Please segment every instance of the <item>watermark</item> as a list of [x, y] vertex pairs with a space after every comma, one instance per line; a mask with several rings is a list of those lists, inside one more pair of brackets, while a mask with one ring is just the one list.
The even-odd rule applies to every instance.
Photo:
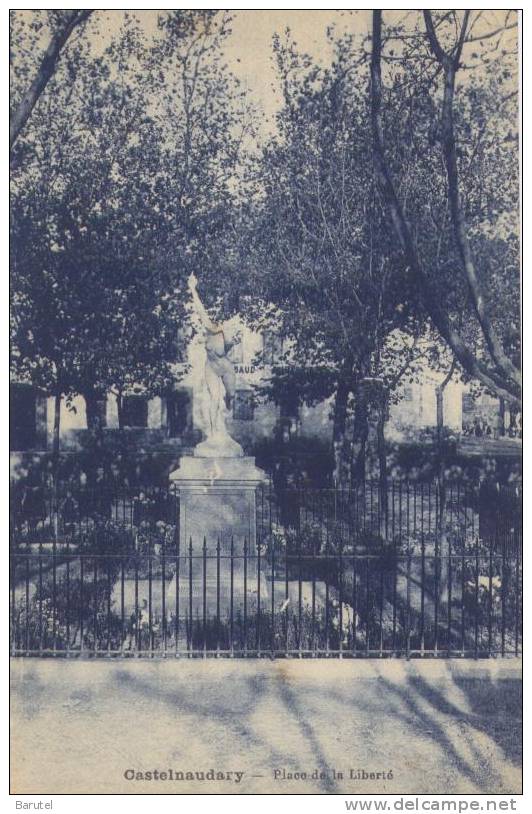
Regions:
[[345, 807], [347, 811], [373, 811], [398, 812], [421, 811], [454, 812], [461, 814], [468, 811], [517, 811], [517, 802], [514, 798], [506, 799], [481, 801], [477, 799], [429, 799], [412, 796], [405, 797], [401, 796], [393, 801], [373, 799], [357, 800], [345, 800]]

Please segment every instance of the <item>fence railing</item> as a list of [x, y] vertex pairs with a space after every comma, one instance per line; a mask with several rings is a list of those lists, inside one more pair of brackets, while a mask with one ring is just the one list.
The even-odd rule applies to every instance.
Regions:
[[[370, 481], [350, 490], [300, 487], [282, 487], [269, 483], [257, 491], [257, 528], [263, 538], [278, 528], [297, 530], [298, 534], [314, 531], [328, 539], [338, 537], [344, 540], [376, 537], [392, 540], [430, 535], [442, 527], [470, 541], [477, 536], [484, 540], [492, 539], [500, 546], [505, 542], [509, 547], [521, 544], [521, 493], [519, 488], [450, 483], [443, 488], [436, 482], [391, 481], [384, 493], [378, 483]], [[175, 486], [62, 488], [55, 492], [43, 486], [22, 486], [12, 489], [10, 527], [11, 545], [71, 540], [91, 532], [97, 522], [104, 520], [133, 529], [170, 527], [179, 533], [179, 494]]]
[[134, 529], [146, 528], [153, 529], [164, 526], [178, 528], [179, 510], [178, 494], [175, 487], [139, 486], [127, 488], [123, 487], [62, 487], [55, 491], [46, 487], [20, 485], [12, 490], [10, 506], [10, 531], [11, 545], [15, 546], [26, 543], [51, 545], [53, 541], [74, 544], [80, 542], [104, 521], [119, 527]]
[[135, 493], [66, 493], [50, 503], [51, 511], [23, 512], [28, 503], [20, 500], [12, 509], [11, 592], [11, 651], [13, 655], [100, 656], [339, 656], [343, 657], [434, 656], [482, 657], [518, 655], [521, 651], [521, 609], [522, 603], [520, 495], [512, 489], [484, 495], [478, 490], [449, 486], [445, 494], [433, 484], [393, 484], [384, 496], [374, 484], [349, 492], [326, 490], [287, 490], [266, 488], [257, 494], [257, 539], [228, 544], [217, 540], [180, 540], [178, 499], [173, 489], [140, 490]]

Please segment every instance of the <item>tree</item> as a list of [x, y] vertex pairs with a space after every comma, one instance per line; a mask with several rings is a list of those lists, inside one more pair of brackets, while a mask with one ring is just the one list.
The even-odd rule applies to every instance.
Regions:
[[[368, 99], [362, 82], [363, 68], [352, 39], [338, 41], [332, 67], [317, 67], [290, 42], [276, 38], [274, 45], [284, 103], [277, 120], [278, 132], [266, 146], [256, 175], [259, 179], [249, 215], [251, 233], [244, 238], [249, 253], [240, 285], [249, 298], [241, 299], [251, 323], [278, 332], [286, 340], [285, 351], [266, 391], [279, 403], [290, 394], [299, 402], [313, 403], [333, 398], [333, 440], [336, 456], [336, 477], [342, 483], [365, 476], [365, 453], [371, 409], [376, 408], [382, 425], [389, 400], [412, 361], [411, 344], [390, 337], [401, 328], [415, 336], [420, 327], [408, 302], [407, 280], [402, 259], [389, 235], [385, 213], [377, 196], [372, 170]], [[381, 468], [385, 467], [381, 448]]]
[[[50, 89], [15, 146], [12, 179], [13, 360], [17, 376], [39, 381], [51, 392], [69, 396], [79, 393], [86, 397], [88, 426], [98, 429], [97, 401], [111, 388], [119, 396], [134, 384], [148, 395], [164, 392], [177, 378], [175, 363], [181, 356], [188, 329], [187, 299], [182, 292], [187, 275], [205, 259], [204, 246], [224, 225], [223, 209], [228, 200], [238, 157], [240, 109], [227, 105], [240, 91], [229, 72], [220, 65], [220, 47], [227, 32], [228, 18], [224, 15], [219, 24], [212, 13], [181, 12], [160, 15], [160, 36], [148, 45], [133, 16], [125, 15], [124, 26], [100, 56], [84, 41], [69, 49], [50, 83]], [[73, 79], [66, 83], [63, 72]]]
[[[436, 66], [436, 72], [427, 70], [427, 58], [423, 57], [424, 72], [431, 79], [424, 84], [414, 81], [412, 93], [423, 98], [434, 112], [436, 107], [430, 92], [438, 74], [443, 73], [444, 87], [441, 102], [441, 119], [431, 121], [432, 141], [428, 137], [425, 144], [426, 152], [433, 154], [439, 141], [445, 172], [443, 180], [445, 208], [442, 223], [448, 224], [453, 240], [448, 253], [456, 262], [452, 274], [453, 290], [463, 291], [463, 280], [467, 285], [467, 295], [470, 306], [469, 317], [476, 329], [476, 347], [468, 342], [463, 331], [458, 327], [453, 311], [440, 298], [429, 269], [434, 263], [434, 241], [427, 241], [420, 249], [398, 193], [386, 147], [383, 119], [382, 53], [383, 49], [382, 12], [374, 11], [373, 17], [371, 64], [371, 100], [374, 160], [381, 193], [390, 214], [394, 230], [404, 254], [414, 284], [419, 286], [424, 306], [436, 329], [451, 349], [464, 371], [477, 379], [491, 392], [514, 403], [519, 401], [520, 379], [515, 350], [516, 340], [515, 333], [505, 344], [497, 329], [496, 321], [490, 313], [488, 291], [497, 281], [489, 281], [489, 261], [484, 271], [485, 284], [477, 271], [471, 241], [467, 233], [465, 213], [460, 193], [461, 174], [465, 189], [463, 162], [459, 162], [455, 128], [457, 115], [456, 83], [465, 44], [482, 38], [472, 36], [469, 13], [465, 13], [461, 21], [455, 11], [441, 16], [438, 28], [444, 26], [450, 18], [459, 33], [447, 50], [441, 44], [430, 12], [424, 12], [426, 34]], [[501, 164], [501, 113], [495, 131], [498, 144], [489, 151], [483, 144], [484, 172], [497, 175], [497, 163]], [[490, 255], [497, 242], [481, 234], [476, 239], [482, 244], [476, 256], [484, 259]], [[494, 207], [495, 212], [515, 209], [515, 185], [512, 193], [504, 200], [499, 192], [499, 209]], [[519, 278], [512, 273], [507, 281], [507, 296], [515, 298]], [[465, 99], [459, 112], [467, 115], [467, 97], [472, 95], [470, 86], [461, 93]], [[502, 152], [502, 160], [506, 163], [513, 152], [512, 136], [509, 144]], [[472, 117], [461, 122], [462, 129], [469, 127], [470, 135], [476, 124]], [[423, 51], [423, 40], [420, 36], [415, 42], [420, 55]], [[495, 276], [500, 283], [500, 269], [495, 269]], [[386, 95], [389, 104], [394, 88]], [[401, 66], [408, 65], [403, 53]], [[472, 115], [479, 116], [478, 104]], [[402, 94], [406, 80], [402, 75]], [[472, 194], [469, 188], [464, 197]], [[517, 242], [510, 237], [509, 244]]]
[[[131, 24], [103, 58], [91, 58], [86, 46], [66, 56], [62, 68], [69, 73], [75, 61], [76, 87], [81, 92], [69, 109], [64, 96], [73, 92], [58, 74], [56, 91], [35, 112], [28, 141], [17, 144], [16, 165], [12, 175], [13, 193], [12, 215], [14, 344], [19, 375], [37, 377], [57, 398], [81, 393], [86, 399], [88, 426], [95, 430], [98, 425], [97, 401], [117, 378], [121, 358], [126, 376], [135, 369], [141, 385], [154, 374], [154, 363], [160, 375], [170, 376], [171, 364], [175, 361], [176, 309], [166, 322], [153, 313], [161, 298], [162, 273], [155, 284], [148, 280], [148, 262], [162, 253], [167, 235], [159, 233], [157, 217], [149, 198], [150, 159], [157, 164], [158, 132], [149, 117], [139, 117], [139, 111], [145, 106], [147, 85], [110, 80], [109, 60], [124, 58], [138, 45]], [[174, 349], [164, 338], [173, 331]], [[122, 351], [125, 344], [129, 354], [125, 358]], [[64, 114], [72, 116], [67, 125]]]
[[211, 307], [223, 307], [220, 302], [233, 282], [236, 245], [235, 218], [248, 190], [243, 177], [248, 161], [248, 146], [254, 135], [254, 111], [240, 82], [229, 69], [224, 56], [224, 46], [231, 33], [231, 15], [204, 10], [186, 13], [174, 12], [160, 16], [160, 26], [164, 34], [157, 55], [165, 65], [157, 77], [155, 118], [160, 128], [164, 145], [161, 171], [170, 181], [167, 193], [163, 187], [156, 190], [161, 217], [173, 223], [176, 253], [189, 272], [196, 271]]
[[74, 10], [66, 12], [59, 12], [59, 19], [57, 13], [52, 18], [52, 29], [49, 42], [40, 61], [34, 77], [29, 86], [22, 94], [12, 112], [10, 116], [10, 147], [11, 149], [30, 116], [33, 109], [55, 71], [57, 63], [63, 49], [74, 30], [85, 22], [93, 11], [87, 8], [86, 10]]

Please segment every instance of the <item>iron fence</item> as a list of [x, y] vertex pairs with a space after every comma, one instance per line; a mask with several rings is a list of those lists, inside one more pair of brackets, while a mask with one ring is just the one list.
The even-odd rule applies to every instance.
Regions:
[[74, 544], [93, 532], [97, 524], [105, 521], [129, 529], [152, 528], [164, 524], [174, 528], [179, 526], [179, 503], [177, 490], [172, 486], [138, 486], [130, 487], [105, 485], [89, 487], [62, 486], [55, 490], [45, 486], [19, 484], [10, 491], [10, 537], [11, 547], [22, 544], [51, 545], [53, 541]]
[[[485, 541], [489, 539], [497, 546], [515, 547], [522, 544], [521, 488], [481, 484], [448, 483], [443, 486], [435, 482], [391, 481], [384, 491], [378, 482], [369, 481], [356, 488], [344, 489], [297, 487], [283, 488], [269, 482], [257, 491], [257, 528], [263, 538], [279, 528], [296, 530], [299, 535], [312, 530], [326, 539], [340, 537], [345, 541], [362, 538], [405, 539], [433, 533], [441, 527], [470, 541], [478, 536]], [[28, 543], [74, 542], [88, 533], [103, 520], [133, 529], [167, 528], [179, 535], [179, 494], [176, 486], [92, 487], [63, 487], [55, 491], [45, 487], [20, 485], [11, 491], [10, 541], [12, 546]]]
[[481, 657], [518, 655], [521, 651], [521, 609], [522, 601], [520, 495], [514, 489], [490, 494], [468, 487], [394, 483], [385, 493], [374, 484], [366, 484], [358, 490], [278, 490], [267, 487], [257, 493], [257, 532], [255, 540], [179, 540], [179, 505], [173, 489], [74, 494], [70, 491], [48, 498], [50, 509], [36, 521], [21, 500], [12, 507], [11, 594], [11, 651], [13, 655], [98, 656], [248, 656], [345, 657], [442, 656]]
[[369, 481], [351, 489], [265, 488], [259, 494], [258, 526], [263, 536], [279, 528], [296, 530], [298, 535], [315, 532], [327, 540], [336, 538], [346, 541], [364, 539], [368, 542], [417, 540], [443, 533], [453, 536], [470, 543], [478, 537], [500, 549], [504, 546], [511, 550], [522, 544], [521, 494], [520, 487], [455, 482], [443, 483], [404, 480], [387, 484], [385, 488], [377, 482]]

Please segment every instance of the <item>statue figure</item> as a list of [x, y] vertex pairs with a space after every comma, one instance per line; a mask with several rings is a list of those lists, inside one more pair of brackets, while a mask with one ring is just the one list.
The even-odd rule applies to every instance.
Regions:
[[194, 454], [200, 457], [243, 457], [243, 451], [240, 445], [229, 436], [226, 426], [226, 416], [232, 405], [235, 392], [235, 376], [233, 365], [227, 355], [234, 343], [227, 340], [224, 334], [223, 326], [216, 323], [210, 318], [197, 292], [197, 278], [192, 273], [188, 280], [188, 286], [191, 294], [195, 312], [199, 318], [204, 332], [205, 361], [202, 384], [203, 408], [206, 440], [197, 445]]

